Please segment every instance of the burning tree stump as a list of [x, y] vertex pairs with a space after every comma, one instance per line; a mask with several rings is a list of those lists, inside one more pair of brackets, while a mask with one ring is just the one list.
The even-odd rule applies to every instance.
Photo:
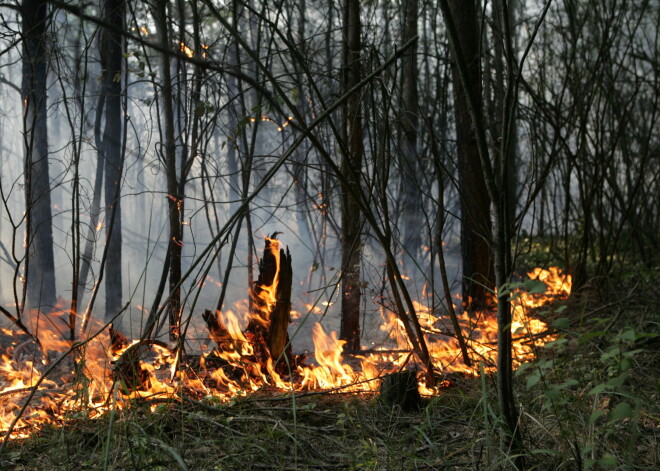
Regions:
[[391, 407], [398, 405], [403, 411], [418, 411], [421, 407], [421, 397], [419, 393], [417, 381], [417, 375], [415, 371], [403, 371], [390, 374], [383, 378], [380, 391], [380, 397], [384, 403]]
[[140, 359], [146, 347], [141, 342], [130, 346], [124, 351], [114, 363], [112, 374], [114, 380], [120, 382], [120, 391], [124, 394], [128, 395], [136, 391], [141, 391], [148, 390], [151, 384], [149, 371], [142, 366]]
[[[289, 250], [281, 249], [275, 232], [270, 238], [266, 237], [264, 252], [259, 269], [259, 276], [252, 291], [253, 302], [254, 307], [246, 331], [246, 335], [254, 347], [256, 359], [259, 363], [266, 362], [269, 356], [275, 363], [285, 355], [288, 359], [293, 360], [288, 333], [288, 326], [290, 322], [292, 275], [291, 256]], [[281, 361], [274, 366], [282, 368], [285, 363]]]
[[220, 352], [227, 351], [231, 351], [236, 348], [234, 341], [229, 331], [220, 317], [215, 313], [207, 309], [202, 315], [203, 318], [207, 325], [211, 339], [217, 344]]

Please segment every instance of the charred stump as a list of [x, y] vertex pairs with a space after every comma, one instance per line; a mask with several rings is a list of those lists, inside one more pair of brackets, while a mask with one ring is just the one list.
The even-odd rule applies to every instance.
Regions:
[[120, 383], [120, 390], [124, 395], [129, 395], [133, 392], [147, 390], [151, 385], [149, 372], [141, 365], [140, 356], [141, 343], [129, 346], [129, 341], [122, 333], [111, 325], [110, 328], [110, 350], [113, 356], [118, 356], [117, 360], [113, 362], [112, 376], [114, 380]]
[[292, 275], [291, 256], [289, 250], [281, 249], [275, 233], [272, 237], [266, 238], [264, 252], [259, 268], [259, 276], [252, 290], [253, 308], [246, 331], [246, 335], [254, 348], [256, 359], [259, 363], [265, 363], [270, 357], [277, 368], [283, 368], [285, 364], [283, 354], [291, 361], [293, 358], [288, 333], [288, 327], [290, 323]]
[[147, 391], [151, 386], [151, 376], [148, 370], [141, 365], [141, 357], [146, 349], [142, 342], [131, 345], [125, 349], [114, 363], [112, 374], [113, 380], [118, 382], [120, 386], [119, 389], [122, 394], [129, 395], [134, 392], [139, 391]]
[[415, 371], [403, 371], [390, 374], [383, 378], [380, 391], [380, 397], [383, 402], [390, 407], [398, 406], [405, 411], [418, 411], [421, 407], [421, 397], [418, 388], [417, 379], [417, 375]]
[[112, 354], [115, 355], [122, 350], [128, 346], [130, 342], [128, 340], [121, 332], [112, 325], [111, 324], [109, 329], [110, 337], [110, 349]]

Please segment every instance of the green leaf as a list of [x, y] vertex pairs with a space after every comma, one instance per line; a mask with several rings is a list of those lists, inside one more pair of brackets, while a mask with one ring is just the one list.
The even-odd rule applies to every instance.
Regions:
[[588, 392], [588, 395], [595, 395], [607, 391], [608, 387], [609, 386], [603, 383], [602, 383], [600, 384], [599, 384], [593, 388]]
[[641, 349], [636, 349], [626, 352], [624, 352], [623, 355], [624, 357], [631, 358], [639, 353], [643, 352], [645, 350]]
[[528, 377], [526, 385], [527, 389], [532, 387], [539, 383], [540, 379], [541, 379], [539, 374], [533, 374]]
[[622, 332], [620, 336], [621, 340], [628, 342], [634, 342], [636, 338], [635, 332], [634, 329], [630, 328], [623, 332]]
[[606, 332], [604, 331], [593, 331], [595, 332], [590, 332], [585, 334], [580, 337], [579, 341], [582, 345], [583, 344], [592, 339], [604, 336]]
[[570, 320], [566, 317], [561, 317], [563, 318], [559, 318], [555, 319], [552, 323], [552, 326], [559, 329], [568, 329], [570, 325]]
[[623, 373], [618, 376], [612, 378], [607, 381], [606, 384], [611, 387], [615, 389], [617, 389], [621, 388], [627, 379], [628, 375], [627, 373]]
[[560, 338], [560, 339], [546, 343], [543, 347], [548, 349], [553, 348], [558, 348], [569, 341], [565, 338]]
[[519, 376], [526, 370], [530, 367], [533, 366], [533, 363], [525, 363], [521, 365], [520, 365], [516, 371], [515, 372], [515, 376]]
[[625, 371], [629, 370], [632, 366], [633, 365], [631, 360], [629, 359], [631, 358], [627, 358], [623, 357], [620, 363], [620, 369], [621, 371]]
[[564, 381], [561, 385], [560, 383], [560, 387], [565, 388], [567, 388], [579, 384], [577, 380], [571, 379]]
[[607, 452], [599, 461], [599, 465], [603, 466], [601, 467], [611, 468], [615, 467], [617, 465], [617, 461], [615, 457]]
[[523, 284], [526, 291], [530, 294], [542, 294], [546, 292], [547, 288], [546, 284], [539, 280], [526, 280]]
[[544, 397], [549, 400], [551, 401], [556, 400], [561, 397], [561, 391], [559, 387], [555, 385], [554, 385], [547, 389], [544, 393]]
[[584, 470], [587, 471], [591, 469], [596, 463], [597, 461], [594, 459], [588, 459], [584, 460]]
[[612, 423], [625, 418], [629, 418], [633, 416], [633, 410], [630, 404], [626, 402], [621, 402], [623, 403], [618, 404], [610, 414], [610, 423]]
[[530, 451], [532, 455], [533, 454], [545, 454], [555, 456], [559, 453], [557, 450], [547, 449], [535, 449]]
[[604, 362], [611, 358], [619, 356], [621, 352], [620, 348], [615, 346], [615, 347], [610, 348], [607, 352], [602, 354], [600, 358], [602, 362]]

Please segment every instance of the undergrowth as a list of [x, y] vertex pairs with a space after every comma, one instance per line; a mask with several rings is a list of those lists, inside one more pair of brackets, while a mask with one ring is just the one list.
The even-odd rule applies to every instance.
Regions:
[[[212, 399], [197, 401], [184, 398], [158, 404], [137, 402], [125, 411], [117, 410], [95, 421], [74, 417], [61, 427], [48, 427], [29, 439], [12, 441], [0, 457], [0, 469], [15, 470], [51, 469], [56, 470], [251, 470], [255, 469], [298, 470], [352, 469], [356, 470], [515, 469], [510, 451], [502, 449], [499, 433], [495, 377], [484, 375], [474, 378], [452, 377], [452, 386], [436, 397], [425, 399], [422, 411], [410, 413], [385, 406], [376, 396], [320, 393], [296, 396], [268, 390], [223, 405]], [[648, 274], [628, 278], [615, 285], [605, 303], [588, 290], [575, 293], [565, 305], [542, 309], [537, 313], [557, 331], [557, 339], [539, 350], [537, 360], [517, 370], [515, 383], [524, 448], [525, 469], [552, 470], [655, 470], [660, 468], [658, 441], [660, 434], [660, 381], [657, 277]]]

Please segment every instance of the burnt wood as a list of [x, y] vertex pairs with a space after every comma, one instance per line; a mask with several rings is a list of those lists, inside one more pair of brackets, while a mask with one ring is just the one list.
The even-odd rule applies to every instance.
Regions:
[[[246, 332], [246, 336], [251, 342], [255, 350], [255, 355], [258, 362], [265, 362], [269, 356], [279, 370], [285, 370], [284, 353], [291, 362], [293, 358], [288, 333], [288, 327], [290, 323], [292, 275], [291, 255], [288, 249], [279, 249], [279, 267], [274, 252], [277, 232], [270, 238], [266, 238], [263, 256], [259, 268], [259, 275], [252, 290], [253, 308]], [[260, 296], [268, 287], [272, 286], [275, 280], [277, 284], [274, 303], [267, 303]]]
[[380, 397], [383, 402], [390, 407], [398, 406], [405, 411], [418, 411], [421, 407], [421, 397], [418, 390], [417, 375], [415, 371], [408, 370], [387, 375], [383, 378], [380, 391]]
[[230, 351], [236, 348], [234, 341], [229, 331], [220, 317], [217, 312], [213, 312], [207, 309], [203, 312], [202, 317], [206, 323], [209, 331], [210, 337], [218, 346], [218, 351]]

